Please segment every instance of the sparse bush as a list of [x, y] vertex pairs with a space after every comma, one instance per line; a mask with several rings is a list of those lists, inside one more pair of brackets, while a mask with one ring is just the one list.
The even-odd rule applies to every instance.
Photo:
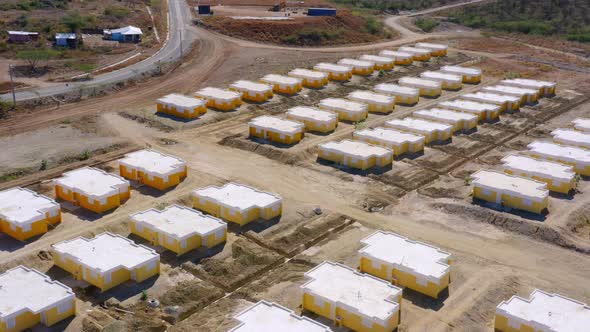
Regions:
[[467, 186], [471, 185], [472, 179], [470, 176], [466, 176], [464, 179], [464, 184]]
[[48, 49], [30, 49], [19, 51], [16, 55], [17, 59], [25, 60], [29, 65], [32, 71], [36, 71], [37, 65], [42, 61], [46, 61], [57, 57], [60, 53], [54, 50]]
[[91, 155], [92, 157], [92, 152], [89, 150], [84, 150], [81, 154], [79, 159], [82, 160], [86, 160], [90, 159]]
[[378, 75], [379, 78], [383, 77], [385, 75], [385, 71], [383, 70], [379, 70]]
[[44, 158], [41, 162], [40, 170], [42, 171], [47, 169], [48, 165], [48, 161], [45, 159]]
[[432, 18], [426, 17], [420, 17], [415, 20], [415, 25], [425, 32], [430, 32], [440, 24], [441, 23], [437, 20]]
[[506, 71], [508, 72], [505, 72], [504, 77], [506, 79], [513, 79], [520, 78], [520, 74], [515, 72], [510, 71]]
[[141, 294], [141, 299], [142, 301], [146, 301], [148, 298], [148, 294], [146, 290], [143, 290]]
[[361, 120], [361, 121], [354, 122], [354, 126], [355, 130], [359, 130], [364, 129], [366, 125], [365, 120]]
[[105, 7], [104, 14], [106, 16], [110, 16], [118, 19], [122, 19], [130, 14], [130, 10], [128, 8], [120, 6], [112, 5]]

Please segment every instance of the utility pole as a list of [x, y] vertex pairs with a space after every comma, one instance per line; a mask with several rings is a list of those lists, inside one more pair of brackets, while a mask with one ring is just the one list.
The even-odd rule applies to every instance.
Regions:
[[15, 89], [14, 80], [13, 82], [12, 66], [13, 65], [9, 64], [9, 73], [11, 82], [11, 86], [13, 102], [13, 107], [16, 108], [16, 102]]

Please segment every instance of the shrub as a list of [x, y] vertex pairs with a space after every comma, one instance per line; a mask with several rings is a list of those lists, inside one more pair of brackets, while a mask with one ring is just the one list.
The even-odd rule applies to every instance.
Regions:
[[439, 25], [439, 21], [435, 19], [427, 17], [420, 17], [415, 20], [415, 25], [425, 32], [430, 32]]
[[105, 7], [104, 14], [106, 16], [110, 16], [119, 19], [123, 18], [129, 15], [131, 11], [127, 8], [120, 6], [112, 5]]
[[571, 34], [567, 34], [566, 37], [567, 40], [580, 42], [589, 43], [590, 43], [590, 33], [575, 33]]
[[89, 150], [84, 150], [81, 154], [79, 159], [82, 160], [86, 160], [90, 159], [91, 155], [92, 157], [92, 152]]
[[47, 169], [48, 165], [48, 161], [45, 159], [44, 158], [41, 162], [40, 170], [42, 170], [42, 171]]
[[367, 31], [368, 32], [374, 35], [378, 35], [382, 33], [383, 31], [383, 23], [371, 16], [367, 16], [366, 18], [365, 16], [366, 22], [365, 27]]

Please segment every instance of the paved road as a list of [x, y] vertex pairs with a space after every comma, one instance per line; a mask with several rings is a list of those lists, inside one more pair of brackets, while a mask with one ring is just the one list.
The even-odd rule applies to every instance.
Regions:
[[[185, 0], [169, 0], [170, 14], [170, 28], [169, 39], [165, 45], [155, 54], [151, 57], [142, 61], [121, 69], [107, 73], [95, 76], [92, 80], [81, 82], [59, 84], [46, 87], [30, 89], [21, 91], [16, 94], [17, 101], [24, 101], [38, 98], [63, 94], [77, 90], [81, 87], [90, 87], [103, 85], [127, 80], [134, 77], [139, 74], [152, 70], [158, 62], [164, 63], [178, 60], [180, 56], [181, 36], [183, 49], [188, 49], [190, 44], [194, 41], [194, 34], [186, 33], [185, 29], [191, 25], [191, 16], [190, 9]], [[12, 94], [8, 94], [0, 95], [0, 99], [12, 100]]]

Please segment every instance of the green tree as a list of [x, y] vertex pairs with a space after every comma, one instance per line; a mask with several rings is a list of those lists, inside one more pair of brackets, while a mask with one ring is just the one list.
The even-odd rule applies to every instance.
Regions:
[[36, 71], [38, 64], [43, 61], [47, 61], [56, 57], [60, 53], [56, 51], [49, 49], [30, 49], [28, 50], [24, 50], [17, 52], [16, 57], [27, 62], [30, 67], [32, 71]]
[[86, 26], [86, 19], [83, 17], [77, 12], [72, 12], [62, 18], [62, 23], [67, 26], [70, 31], [73, 32], [78, 32], [78, 31]]

